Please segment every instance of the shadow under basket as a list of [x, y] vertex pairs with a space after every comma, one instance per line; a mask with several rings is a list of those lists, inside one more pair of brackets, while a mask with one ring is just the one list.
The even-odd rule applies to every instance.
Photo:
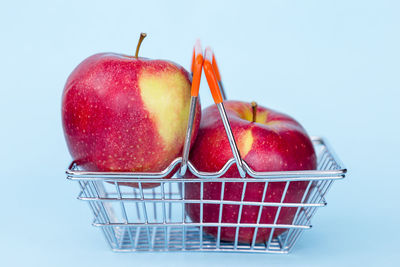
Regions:
[[[80, 187], [79, 199], [88, 203], [94, 217], [93, 225], [100, 228], [112, 250], [121, 252], [176, 251], [286, 253], [291, 250], [303, 231], [311, 228], [311, 220], [317, 209], [326, 205], [325, 197], [333, 182], [345, 177], [346, 169], [324, 139], [314, 136], [313, 143], [317, 154], [318, 162], [317, 170], [277, 172], [255, 172], [244, 163], [245, 169], [250, 178], [218, 178], [235, 162], [232, 158], [219, 172], [213, 173], [198, 172], [189, 161], [187, 168], [199, 178], [189, 179], [176, 176], [169, 179], [163, 179], [182, 162], [182, 158], [175, 159], [167, 169], [159, 173], [95, 172], [83, 171], [77, 163], [72, 162], [66, 172], [68, 179], [77, 182]], [[246, 186], [254, 182], [263, 184], [263, 193], [262, 200], [258, 202], [245, 200]], [[291, 183], [306, 182], [305, 188], [301, 193], [301, 200], [295, 203], [284, 201]], [[242, 183], [242, 194], [239, 200], [227, 200], [223, 194], [227, 183]], [[284, 188], [279, 202], [264, 202], [266, 193], [274, 183], [281, 183]], [[203, 199], [203, 191], [208, 183], [220, 183], [221, 198], [217, 200]], [[218, 205], [220, 210], [218, 221], [212, 222], [203, 222], [205, 205]], [[238, 205], [237, 222], [224, 222], [222, 212], [224, 205]], [[248, 206], [256, 206], [258, 211], [257, 218], [253, 223], [240, 222], [242, 213]], [[198, 199], [185, 198], [185, 187], [189, 183], [197, 183], [200, 190]], [[193, 222], [187, 214], [187, 205], [198, 205], [200, 214], [199, 221]], [[241, 229], [251, 229], [253, 237], [249, 242], [241, 243], [238, 237]], [[280, 224], [279, 216], [285, 208], [293, 211], [290, 223]], [[269, 223], [261, 222], [263, 210], [274, 207], [274, 216]], [[230, 228], [230, 232], [235, 233], [233, 240], [228, 242], [221, 239], [221, 233]], [[261, 232], [268, 233], [262, 243], [256, 242], [256, 235]], [[203, 230], [212, 228], [217, 233], [212, 236]], [[122, 185], [128, 182], [137, 183], [137, 188]], [[149, 184], [159, 185], [153, 188], [147, 188]]]

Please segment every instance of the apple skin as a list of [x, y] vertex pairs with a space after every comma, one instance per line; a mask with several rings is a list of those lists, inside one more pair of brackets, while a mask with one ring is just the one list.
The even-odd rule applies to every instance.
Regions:
[[[99, 53], [86, 59], [75, 68], [68, 78], [62, 95], [62, 122], [67, 145], [72, 156], [85, 170], [98, 171], [139, 172], [156, 172], [164, 170], [175, 158], [181, 155], [186, 132], [191, 95], [190, 94], [191, 81], [189, 73], [182, 67], [172, 62], [163, 60], [153, 60], [112, 53]], [[192, 138], [193, 142], [196, 137], [201, 115], [201, 109], [199, 101], [196, 110]], [[153, 187], [157, 184], [148, 184], [144, 183], [142, 187]], [[125, 185], [136, 186], [136, 183], [120, 183]]]
[[[236, 101], [225, 101], [224, 103], [234, 136], [242, 157], [251, 168], [256, 171], [287, 171], [316, 169], [316, 156], [312, 142], [303, 127], [292, 118], [284, 114], [259, 106], [257, 108], [256, 122], [252, 122], [252, 104]], [[222, 121], [217, 108], [214, 104], [203, 111], [198, 136], [190, 154], [190, 160], [199, 171], [212, 172], [220, 170], [229, 159], [233, 157]], [[300, 202], [309, 182], [290, 182], [284, 202], [289, 203]], [[265, 184], [261, 182], [248, 182], [246, 188], [244, 201], [262, 202], [262, 196]], [[269, 182], [264, 202], [280, 202], [286, 183], [282, 182]], [[226, 182], [224, 193], [224, 200], [240, 201], [244, 182]], [[221, 183], [213, 182], [205, 182], [203, 190], [203, 200], [221, 200]], [[221, 223], [238, 223], [239, 205], [233, 205], [223, 204]], [[220, 204], [203, 204], [203, 222], [218, 222]], [[260, 207], [245, 205], [242, 210], [240, 223], [256, 223]], [[292, 224], [297, 208], [282, 207], [277, 222], [279, 224]], [[200, 200], [200, 183], [185, 183], [185, 199]], [[260, 223], [265, 224], [273, 224], [278, 207], [263, 207]], [[240, 227], [238, 241], [244, 243], [252, 243], [255, 227]], [[186, 212], [193, 222], [200, 222], [200, 204], [186, 204]], [[221, 227], [221, 241], [235, 241], [236, 227]], [[271, 233], [271, 228], [258, 228], [255, 243], [267, 242]], [[240, 177], [235, 163], [228, 170], [222, 177]], [[218, 232], [218, 227], [203, 227], [205, 232], [216, 237]], [[273, 235], [275, 237], [287, 230], [283, 228], [276, 228]], [[194, 178], [194, 174], [188, 173], [186, 178]]]

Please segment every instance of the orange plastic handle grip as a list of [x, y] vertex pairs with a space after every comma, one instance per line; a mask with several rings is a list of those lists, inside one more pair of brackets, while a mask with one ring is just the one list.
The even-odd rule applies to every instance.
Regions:
[[222, 102], [223, 102], [223, 100], [220, 89], [219, 87], [217, 78], [213, 65], [212, 66], [213, 53], [212, 49], [208, 46], [205, 50], [205, 58], [203, 64], [205, 75], [213, 98], [215, 103], [218, 104]]
[[191, 64], [191, 73], [193, 76], [193, 70], [195, 58], [195, 48], [193, 48], [193, 52]]
[[212, 61], [212, 65], [214, 69], [214, 71], [216, 75], [217, 80], [220, 81], [221, 81], [221, 77], [217, 63], [215, 58], [215, 54], [213, 53]]
[[203, 54], [200, 40], [197, 40], [193, 50], [192, 65], [191, 64], [192, 76], [191, 96], [197, 97], [199, 93], [200, 82], [201, 78], [203, 62]]

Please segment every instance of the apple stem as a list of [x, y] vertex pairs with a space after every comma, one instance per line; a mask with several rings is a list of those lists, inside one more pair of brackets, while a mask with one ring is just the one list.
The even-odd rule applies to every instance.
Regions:
[[252, 102], [251, 103], [253, 116], [252, 118], [252, 122], [255, 122], [256, 120], [257, 107], [257, 103], [254, 101]]
[[139, 50], [142, 42], [143, 40], [147, 35], [147, 34], [142, 32], [140, 35], [140, 37], [136, 48], [135, 57], [137, 60], [138, 56]]

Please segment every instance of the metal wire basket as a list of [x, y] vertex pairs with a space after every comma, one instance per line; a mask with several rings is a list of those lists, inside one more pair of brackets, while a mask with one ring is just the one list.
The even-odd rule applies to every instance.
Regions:
[[[78, 164], [72, 162], [66, 172], [68, 179], [78, 182], [81, 189], [78, 199], [88, 202], [94, 216], [93, 225], [100, 228], [113, 251], [193, 251], [285, 253], [289, 252], [303, 231], [311, 228], [311, 220], [317, 209], [326, 205], [325, 196], [334, 181], [345, 177], [346, 169], [323, 138], [312, 138], [318, 157], [318, 170], [306, 171], [266, 172], [255, 172], [244, 162], [244, 168], [251, 178], [219, 178], [236, 161], [232, 158], [218, 173], [201, 173], [188, 161], [188, 169], [201, 179], [185, 179], [176, 175], [170, 179], [162, 179], [174, 170], [176, 166], [182, 162], [182, 157], [175, 159], [165, 171], [159, 173], [89, 172], [81, 170]], [[253, 182], [264, 183], [263, 201], [268, 188], [275, 183], [284, 183], [284, 189], [280, 202], [252, 202], [244, 201], [246, 185]], [[185, 198], [185, 183], [198, 183], [201, 189], [201, 195], [206, 183], [221, 183], [221, 200], [191, 199]], [[229, 201], [224, 199], [223, 194], [226, 183], [238, 182], [238, 179], [244, 183], [240, 201]], [[301, 199], [298, 203], [288, 203], [284, 201], [289, 185], [301, 181], [307, 183]], [[239, 205], [238, 219], [236, 223], [224, 223], [221, 219], [223, 205]], [[203, 222], [203, 207], [210, 204], [219, 205], [220, 209], [218, 223]], [[259, 210], [257, 222], [253, 223], [240, 223], [241, 213], [247, 206], [256, 206]], [[201, 218], [199, 222], [192, 222], [185, 211], [185, 205], [196, 204], [200, 206]], [[266, 207], [274, 207], [276, 211], [273, 223], [260, 223], [261, 212]], [[290, 209], [295, 209], [295, 215], [291, 224], [280, 224], [278, 220], [281, 210]], [[238, 239], [240, 229], [249, 228], [253, 229], [254, 237], [251, 243], [240, 243]], [[228, 228], [235, 228], [236, 237], [232, 243], [221, 240], [221, 231]], [[269, 237], [261, 243], [256, 242], [255, 238], [257, 231], [269, 229]], [[213, 227], [218, 230], [216, 237], [211, 236], [203, 231], [206, 227]], [[143, 187], [144, 183], [161, 184], [157, 187], [147, 189]], [[138, 188], [123, 186], [127, 181], [138, 183]], [[283, 232], [277, 236], [273, 233], [277, 231]]]
[[[311, 220], [317, 208], [326, 206], [325, 195], [334, 181], [345, 177], [346, 169], [323, 138], [313, 138], [313, 144], [317, 153], [318, 170], [274, 172], [256, 172], [249, 167], [240, 155], [223, 102], [226, 95], [211, 48], [206, 48], [204, 62], [201, 46], [197, 41], [193, 52], [191, 98], [188, 122], [182, 156], [174, 160], [164, 171], [155, 173], [101, 172], [84, 171], [76, 162], [72, 162], [66, 172], [67, 178], [78, 182], [81, 189], [78, 199], [88, 202], [94, 216], [93, 225], [101, 228], [109, 244], [114, 251], [192, 251], [286, 253], [290, 251], [304, 229], [311, 229]], [[197, 170], [188, 159], [201, 74], [203, 67], [214, 101], [218, 108], [229, 142], [233, 157], [217, 172], [202, 172]], [[221, 178], [233, 164], [236, 164], [240, 178]], [[257, 188], [260, 199], [256, 200], [246, 198], [246, 191]], [[227, 197], [223, 192], [233, 185], [237, 190], [235, 198]], [[220, 199], [206, 197], [205, 193], [210, 187]], [[188, 170], [198, 178], [182, 178]], [[216, 220], [210, 221], [208, 217], [210, 206]], [[185, 193], [195, 186], [196, 197]], [[232, 216], [227, 220], [224, 213], [227, 208]], [[126, 186], [126, 183], [135, 184], [137, 188]], [[171, 173], [177, 171], [173, 178], [167, 179]], [[252, 219], [242, 215], [250, 212]]]

